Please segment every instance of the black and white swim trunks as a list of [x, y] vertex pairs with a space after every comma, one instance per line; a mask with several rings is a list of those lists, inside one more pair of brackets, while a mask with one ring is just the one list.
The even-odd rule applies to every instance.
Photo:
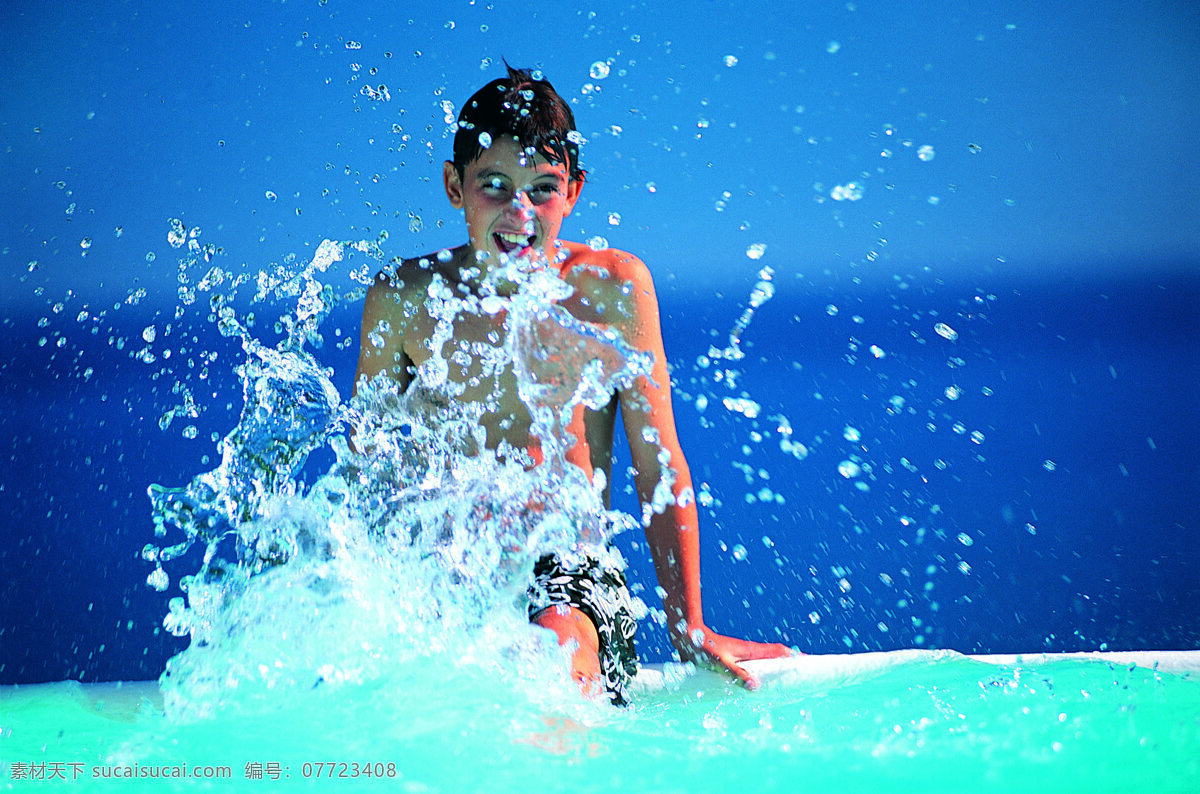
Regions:
[[566, 566], [560, 556], [551, 554], [542, 557], [535, 563], [533, 581], [528, 591], [530, 601], [529, 614], [531, 618], [549, 607], [564, 605], [576, 607], [589, 617], [596, 626], [599, 640], [599, 659], [605, 687], [615, 705], [627, 705], [627, 688], [638, 669], [634, 638], [636, 631], [636, 620], [632, 600], [628, 591], [622, 568], [613, 562], [606, 562], [594, 555], [585, 555], [577, 565]]

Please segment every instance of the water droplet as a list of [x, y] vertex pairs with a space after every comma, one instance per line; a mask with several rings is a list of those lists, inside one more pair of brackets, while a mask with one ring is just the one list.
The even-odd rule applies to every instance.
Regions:
[[754, 243], [749, 246], [746, 251], [746, 256], [753, 260], [758, 260], [762, 258], [765, 252], [767, 246], [763, 243]]
[[859, 183], [851, 182], [844, 185], [835, 186], [831, 191], [830, 196], [836, 201], [856, 201], [861, 199], [863, 195], [863, 186]]
[[150, 325], [145, 328], [142, 333], [142, 337], [147, 343], [151, 343], [155, 341], [157, 332], [155, 325]]
[[621, 215], [615, 212], [609, 213], [607, 220], [609, 224], [615, 226], [620, 225], [621, 221]]
[[165, 591], [169, 585], [169, 578], [162, 568], [156, 568], [147, 578], [147, 584], [155, 590], [159, 592]]
[[507, 302], [503, 297], [495, 295], [490, 295], [484, 297], [480, 302], [480, 306], [481, 310], [490, 315], [495, 315], [506, 308]]
[[852, 479], [860, 476], [862, 470], [860, 465], [850, 460], [843, 460], [837, 468], [840, 475], [847, 479]]
[[723, 59], [724, 66], [731, 68], [738, 64], [738, 57], [731, 55], [726, 55]]
[[962, 389], [956, 385], [950, 385], [945, 388], [944, 394], [947, 399], [954, 401], [959, 399], [962, 394]]
[[742, 544], [737, 544], [732, 547], [732, 555], [735, 560], [740, 561], [745, 561], [748, 555], [747, 550]]
[[726, 409], [743, 415], [751, 419], [757, 418], [762, 407], [756, 402], [746, 398], [736, 398], [726, 397], [722, 401]]
[[589, 70], [590, 77], [595, 80], [601, 80], [609, 76], [610, 68], [608, 64], [603, 61], [596, 61], [591, 66]]
[[855, 443], [859, 442], [861, 439], [861, 434], [859, 430], [850, 426], [845, 426], [843, 433], [843, 438], [848, 441]]
[[758, 307], [774, 296], [775, 292], [775, 287], [771, 280], [773, 273], [772, 269], [768, 267], [764, 267], [760, 274], [761, 280], [757, 282], [749, 297], [749, 305], [754, 308]]
[[168, 241], [172, 247], [179, 248], [186, 244], [187, 238], [186, 230], [181, 220], [173, 218], [169, 220], [170, 229], [168, 233]]
[[597, 251], [605, 249], [609, 247], [607, 239], [597, 235], [588, 239], [587, 243], [590, 248]]
[[780, 439], [780, 448], [782, 451], [790, 454], [798, 460], [803, 460], [808, 454], [808, 448], [802, 443], [791, 440], [787, 438]]
[[830, 41], [826, 47], [826, 52], [830, 54], [835, 54], [839, 51], [841, 46], [838, 41]]
[[920, 160], [927, 162], [935, 158], [934, 148], [930, 145], [923, 145], [918, 148], [917, 155]]
[[974, 541], [968, 534], [964, 533], [959, 533], [957, 536], [957, 541], [961, 544], [968, 547], [972, 546]]
[[934, 327], [935, 332], [940, 336], [950, 341], [956, 341], [958, 338], [958, 332], [950, 326], [939, 321]]

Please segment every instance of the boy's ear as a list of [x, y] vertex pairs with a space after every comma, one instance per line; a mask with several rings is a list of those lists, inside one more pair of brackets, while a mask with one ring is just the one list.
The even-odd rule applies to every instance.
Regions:
[[577, 180], [573, 179], [568, 181], [566, 192], [566, 209], [564, 213], [564, 217], [570, 214], [579, 198], [584, 184], [584, 180]]
[[463, 186], [457, 170], [452, 161], [446, 160], [443, 166], [443, 179], [445, 191], [451, 205], [456, 209], [462, 209], [464, 204], [463, 197]]

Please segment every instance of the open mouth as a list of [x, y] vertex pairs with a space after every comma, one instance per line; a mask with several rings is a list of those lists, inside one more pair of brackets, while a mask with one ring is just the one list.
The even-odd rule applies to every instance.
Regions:
[[514, 254], [532, 246], [536, 240], [536, 235], [530, 235], [518, 233], [499, 232], [493, 234], [493, 238], [499, 251], [504, 254]]

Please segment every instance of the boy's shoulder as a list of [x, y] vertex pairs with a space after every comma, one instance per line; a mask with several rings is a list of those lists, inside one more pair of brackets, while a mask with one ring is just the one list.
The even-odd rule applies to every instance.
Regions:
[[453, 281], [459, 267], [457, 263], [457, 252], [447, 250], [410, 258], [397, 262], [377, 273], [375, 280], [370, 289], [377, 292], [387, 293], [397, 297], [426, 294], [430, 284], [436, 276]]
[[636, 256], [628, 252], [614, 248], [596, 248], [582, 243], [560, 240], [560, 245], [567, 251], [566, 267], [577, 266], [596, 268], [612, 276], [635, 277], [639, 278], [648, 275], [645, 264]]
[[659, 308], [649, 269], [639, 257], [619, 249], [607, 248], [595, 250], [588, 246], [575, 243], [563, 244], [568, 247], [569, 256], [562, 266], [562, 276], [575, 290], [567, 305], [570, 311], [582, 320], [616, 328], [622, 332], [627, 340], [632, 340], [646, 329], [657, 326]]
[[629, 288], [652, 290], [652, 283], [650, 271], [642, 260], [629, 252], [614, 248], [596, 249], [581, 243], [561, 241], [567, 252], [567, 257], [561, 268], [566, 277], [577, 286], [608, 287], [628, 292]]
[[620, 306], [620, 312], [630, 318], [643, 314], [658, 304], [650, 271], [642, 260], [629, 252], [613, 248], [594, 249], [587, 245], [563, 241], [569, 256], [562, 266], [562, 274], [581, 296], [592, 302]]

